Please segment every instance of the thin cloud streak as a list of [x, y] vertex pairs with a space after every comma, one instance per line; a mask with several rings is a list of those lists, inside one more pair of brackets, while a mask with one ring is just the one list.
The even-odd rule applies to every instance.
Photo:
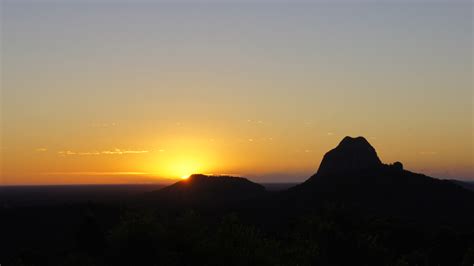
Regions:
[[58, 154], [63, 156], [72, 155], [84, 156], [105, 155], [117, 155], [136, 154], [140, 154], [149, 153], [149, 151], [147, 150], [127, 150], [115, 149], [113, 150], [98, 151], [86, 152], [77, 152], [68, 150], [66, 151], [59, 151]]
[[112, 151], [103, 151], [100, 153], [105, 154], [120, 154], [118, 155], [127, 154], [138, 154], [147, 153], [150, 151], [144, 150], [124, 150], [116, 149]]
[[42, 175], [64, 175], [83, 176], [105, 176], [124, 175], [151, 175], [150, 173], [142, 172], [45, 172], [47, 173], [42, 173]]

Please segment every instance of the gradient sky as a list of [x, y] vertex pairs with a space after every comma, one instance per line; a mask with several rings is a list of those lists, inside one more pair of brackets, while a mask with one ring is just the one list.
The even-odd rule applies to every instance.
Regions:
[[55, 184], [163, 182], [196, 172], [247, 176], [256, 181], [302, 181], [317, 170], [322, 156], [345, 136], [366, 136], [384, 162], [402, 161], [407, 169], [437, 177], [474, 180], [473, 140], [473, 5], [471, 1], [451, 3], [338, 1], [335, 5], [321, 2], [289, 3], [282, 1], [229, 1], [225, 3], [180, 1], [176, 4], [148, 1], [70, 1], [1, 1], [1, 109], [2, 159], [0, 184]]

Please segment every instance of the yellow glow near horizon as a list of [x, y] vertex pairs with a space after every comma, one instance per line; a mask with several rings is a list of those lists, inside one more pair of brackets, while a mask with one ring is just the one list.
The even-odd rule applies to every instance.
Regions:
[[203, 163], [193, 159], [187, 159], [189, 158], [184, 159], [180, 158], [182, 159], [175, 159], [171, 161], [168, 165], [168, 168], [169, 176], [173, 178], [187, 179], [188, 178], [193, 174], [197, 173], [201, 170]]

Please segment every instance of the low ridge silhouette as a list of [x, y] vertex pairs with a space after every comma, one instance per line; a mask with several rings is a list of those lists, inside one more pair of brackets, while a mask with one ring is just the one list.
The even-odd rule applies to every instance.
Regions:
[[199, 174], [193, 174], [188, 179], [177, 182], [169, 186], [157, 191], [147, 193], [146, 198], [152, 199], [158, 203], [169, 206], [178, 205], [196, 206], [201, 205], [207, 205], [211, 204], [215, 206], [221, 206], [233, 202], [245, 200], [259, 196], [265, 193], [265, 189], [262, 185], [252, 182], [245, 178], [220, 175], [214, 176]]

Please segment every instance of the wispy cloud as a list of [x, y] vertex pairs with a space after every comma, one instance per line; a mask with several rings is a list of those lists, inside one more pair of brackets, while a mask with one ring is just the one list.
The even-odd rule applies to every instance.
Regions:
[[100, 152], [103, 154], [117, 155], [130, 154], [138, 154], [147, 153], [150, 151], [144, 150], [127, 150], [116, 149], [112, 150], [109, 150]]
[[39, 152], [45, 152], [49, 149], [45, 148], [38, 148], [34, 151]]
[[75, 155], [78, 153], [71, 151], [67, 150], [69, 151], [59, 151], [58, 154], [66, 156], [64, 155]]
[[95, 155], [99, 155], [102, 153], [98, 152], [80, 152], [76, 154], [83, 156]]
[[42, 175], [60, 175], [64, 176], [68, 175], [77, 176], [105, 176], [124, 175], [150, 175], [149, 173], [143, 172], [91, 172], [86, 171], [82, 172], [50, 172], [42, 173]]
[[261, 120], [254, 120], [248, 119], [246, 122], [250, 124], [258, 125], [262, 125], [267, 124], [267, 123]]
[[106, 155], [116, 155], [137, 154], [142, 154], [150, 152], [147, 150], [131, 150], [125, 149], [127, 150], [118, 149], [114, 149], [114, 150], [94, 151], [79, 152], [67, 150], [68, 151], [60, 151], [57, 153], [64, 156], [71, 155], [87, 156]]

